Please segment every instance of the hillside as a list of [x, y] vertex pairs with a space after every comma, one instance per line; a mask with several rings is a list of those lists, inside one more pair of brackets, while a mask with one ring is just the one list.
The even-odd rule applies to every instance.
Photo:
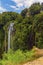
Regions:
[[[33, 59], [37, 58], [41, 56], [43, 56], [43, 51], [42, 53], [43, 49], [43, 3], [39, 4], [41, 3], [36, 3], [32, 4], [29, 8], [27, 8], [21, 11], [21, 13], [11, 12], [6, 12], [0, 13], [0, 64], [3, 65], [7, 65], [5, 64], [10, 65], [14, 64], [12, 65], [18, 65], [18, 64], [33, 60]], [[34, 61], [31, 63], [36, 62], [36, 60]], [[37, 47], [35, 48], [33, 50], [33, 47]], [[36, 50], [36, 54], [35, 52]]]

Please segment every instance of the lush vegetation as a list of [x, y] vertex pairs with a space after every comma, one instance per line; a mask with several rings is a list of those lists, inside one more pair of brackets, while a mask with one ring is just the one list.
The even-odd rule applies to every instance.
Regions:
[[[4, 53], [3, 55], [3, 59], [0, 63], [0, 65], [7, 65], [5, 64], [10, 65], [18, 65], [31, 60], [35, 59], [34, 55], [36, 55], [34, 53], [36, 52], [34, 50], [28, 51], [23, 52], [23, 51], [19, 49], [20, 50], [18, 50], [15, 52], [11, 50], [7, 53]], [[33, 57], [33, 58], [32, 59], [32, 57]]]
[[[7, 65], [5, 64], [10, 62], [9, 61], [13, 62], [14, 60], [14, 64], [16, 62], [17, 63], [26, 61], [31, 60], [34, 54], [34, 51], [30, 51], [33, 47], [34, 46], [38, 47], [39, 48], [43, 48], [43, 4], [37, 3], [35, 3], [31, 5], [30, 8], [25, 8], [27, 9], [21, 10], [23, 11], [19, 14], [15, 12], [6, 12], [0, 13], [0, 58], [3, 58], [3, 60], [1, 61], [3, 64], [0, 63], [0, 65]], [[11, 49], [14, 50], [10, 52], [8, 52], [8, 33], [8, 28], [11, 22], [15, 23], [14, 24], [14, 28], [13, 26], [14, 29], [11, 34]], [[7, 52], [9, 53], [5, 53], [3, 52]], [[8, 64], [11, 65], [13, 64]], [[18, 50], [19, 49], [21, 50]]]

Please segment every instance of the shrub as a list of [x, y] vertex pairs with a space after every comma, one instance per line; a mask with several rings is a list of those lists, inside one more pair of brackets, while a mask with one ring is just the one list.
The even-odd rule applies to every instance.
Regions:
[[2, 65], [17, 65], [24, 62], [31, 60], [33, 60], [34, 56], [33, 58], [34, 54], [34, 50], [27, 51], [25, 52], [19, 49], [18, 50], [14, 52], [11, 50], [7, 53], [4, 53], [3, 56], [3, 60], [1, 61]]

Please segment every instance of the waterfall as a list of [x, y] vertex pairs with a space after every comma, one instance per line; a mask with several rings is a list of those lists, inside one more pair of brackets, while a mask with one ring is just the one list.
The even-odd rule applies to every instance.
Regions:
[[10, 48], [10, 32], [11, 30], [9, 28], [8, 35], [8, 51]]
[[11, 38], [11, 32], [13, 31], [13, 27], [14, 23], [10, 23], [10, 25], [8, 31], [8, 52], [10, 50], [10, 46]]

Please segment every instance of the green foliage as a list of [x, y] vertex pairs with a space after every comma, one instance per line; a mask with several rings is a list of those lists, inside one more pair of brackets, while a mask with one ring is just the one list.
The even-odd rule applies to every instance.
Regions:
[[35, 39], [36, 41], [35, 42], [37, 47], [42, 48], [43, 48], [43, 12], [35, 16], [34, 21], [34, 25], [33, 23], [34, 27], [35, 35]]
[[3, 45], [4, 39], [4, 31], [2, 27], [2, 30], [0, 25], [0, 59], [2, 55], [1, 55], [3, 52], [3, 47], [4, 43]]
[[6, 65], [11, 65], [9, 64], [14, 65], [12, 64], [16, 65], [17, 65], [21, 63], [25, 62], [29, 60], [33, 60], [33, 58], [32, 58], [34, 55], [35, 51], [34, 50], [23, 52], [23, 51], [19, 49], [15, 52], [12, 50], [11, 49], [8, 53], [4, 53], [3, 58], [3, 59], [1, 62], [0, 60], [0, 64], [4, 65], [8, 64]]
[[[4, 12], [1, 14], [0, 15], [0, 48], [1, 50], [5, 50], [5, 45], [6, 43], [6, 52], [7, 50], [8, 44], [7, 46], [8, 40], [8, 29], [11, 22], [15, 23], [14, 24], [13, 30], [11, 34], [11, 47], [14, 51], [20, 49], [24, 51], [24, 50], [28, 50], [32, 48], [34, 45], [38, 47], [39, 48], [43, 48], [43, 9], [42, 11], [43, 7], [42, 6], [43, 4], [37, 3], [35, 3], [31, 5], [29, 9], [27, 8], [23, 10], [22, 10], [21, 14], [20, 14], [13, 12]], [[28, 18], [27, 16], [28, 13]], [[6, 40], [5, 38], [6, 36]], [[36, 14], [37, 14], [37, 15], [36, 16]], [[4, 42], [5, 40], [5, 43]], [[28, 54], [28, 53], [27, 52], [27, 54]]]
[[33, 15], [40, 13], [41, 9], [41, 7], [40, 3], [33, 3], [35, 4], [31, 5], [30, 10], [30, 14]]
[[7, 23], [8, 22], [16, 19], [18, 17], [16, 16], [20, 14], [13, 12], [2, 12], [4, 13], [0, 14], [0, 24], [6, 25]]
[[[14, 50], [20, 49], [25, 50], [25, 49], [29, 49], [29, 46], [27, 46], [32, 44], [28, 43], [29, 42], [28, 36], [29, 38], [29, 34], [31, 31], [32, 27], [32, 23], [30, 18], [26, 18], [24, 19], [23, 20], [23, 21], [19, 23], [18, 21], [17, 25], [16, 23], [14, 27], [16, 29], [15, 33], [12, 38], [14, 39], [12, 39], [13, 41], [13, 46]], [[27, 41], [28, 39], [28, 42]], [[31, 48], [31, 47], [30, 46], [30, 48]]]
[[43, 2], [41, 5], [41, 9], [43, 12]]
[[24, 19], [26, 16], [27, 11], [28, 13], [28, 9], [26, 8], [23, 10], [22, 10], [21, 14]]

